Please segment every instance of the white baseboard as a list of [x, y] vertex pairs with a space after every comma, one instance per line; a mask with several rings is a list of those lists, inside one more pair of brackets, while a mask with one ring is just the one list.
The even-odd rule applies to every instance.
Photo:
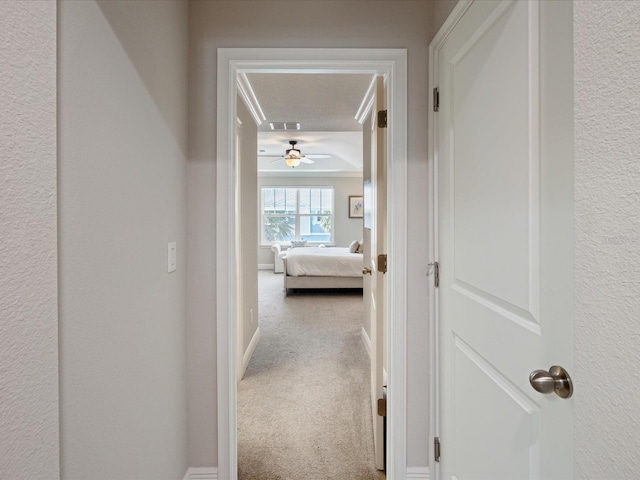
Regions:
[[274, 270], [274, 264], [258, 264], [258, 270]]
[[406, 467], [406, 480], [429, 480], [430, 476], [429, 475], [429, 467]]
[[[217, 467], [192, 468], [187, 470], [183, 480], [218, 480]], [[406, 467], [406, 480], [429, 480], [429, 467]]]
[[258, 327], [255, 332], [243, 356], [242, 372], [238, 381], [242, 379], [251, 359], [259, 340], [260, 336], [260, 328]]
[[183, 480], [218, 480], [218, 473], [216, 467], [193, 467], [188, 469], [185, 475]]
[[364, 327], [361, 330], [361, 338], [366, 350], [369, 357], [370, 359], [371, 357], [371, 342], [369, 337]]

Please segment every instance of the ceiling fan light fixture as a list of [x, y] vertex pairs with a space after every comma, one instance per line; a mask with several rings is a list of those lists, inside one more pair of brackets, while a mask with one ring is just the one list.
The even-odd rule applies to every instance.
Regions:
[[301, 161], [300, 157], [286, 155], [288, 156], [285, 157], [285, 162], [288, 167], [294, 168], [300, 165]]
[[286, 157], [289, 158], [297, 158], [299, 159], [303, 157], [303, 156], [301, 153], [301, 151], [295, 148], [291, 148], [286, 151]]
[[286, 150], [286, 154], [284, 158], [285, 162], [289, 167], [294, 168], [300, 165], [302, 157], [303, 159], [305, 155], [302, 155], [300, 150], [296, 148], [297, 141], [293, 140], [289, 141], [291, 148]]

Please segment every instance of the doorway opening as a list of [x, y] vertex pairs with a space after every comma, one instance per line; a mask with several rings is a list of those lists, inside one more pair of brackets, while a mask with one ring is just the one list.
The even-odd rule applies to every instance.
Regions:
[[389, 174], [386, 183], [388, 198], [385, 206], [388, 220], [388, 289], [386, 306], [387, 318], [394, 318], [387, 327], [388, 377], [388, 395], [387, 472], [393, 477], [403, 478], [406, 467], [405, 453], [406, 435], [406, 360], [406, 206], [406, 129], [407, 95], [406, 50], [373, 49], [218, 49], [217, 193], [217, 320], [218, 440], [218, 478], [237, 479], [237, 333], [238, 265], [237, 228], [240, 218], [237, 208], [238, 181], [236, 159], [236, 142], [238, 75], [252, 73], [359, 73], [385, 76], [388, 85], [387, 104], [389, 121], [388, 125], [387, 162]]
[[[241, 216], [238, 291], [238, 363], [243, 365], [238, 374], [238, 478], [313, 477], [320, 471], [332, 478], [384, 478], [378, 471], [384, 468], [381, 427], [374, 431], [373, 421], [379, 418], [372, 408], [378, 395], [371, 387], [371, 328], [363, 300], [363, 274], [364, 252], [351, 252], [348, 246], [365, 238], [362, 210], [350, 212], [350, 201], [363, 195], [364, 141], [365, 112], [370, 103], [369, 93], [376, 75], [332, 73], [240, 73], [238, 80], [241, 92], [237, 99], [239, 200]], [[297, 281], [310, 283], [303, 288]]]

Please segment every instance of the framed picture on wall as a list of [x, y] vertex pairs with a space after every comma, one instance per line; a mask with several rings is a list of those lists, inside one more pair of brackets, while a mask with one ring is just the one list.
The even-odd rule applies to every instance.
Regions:
[[363, 218], [364, 214], [364, 201], [363, 196], [349, 196], [349, 218]]

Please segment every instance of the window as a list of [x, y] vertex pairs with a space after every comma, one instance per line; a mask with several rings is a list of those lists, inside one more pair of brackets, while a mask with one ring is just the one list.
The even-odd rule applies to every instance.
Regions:
[[305, 240], [311, 243], [333, 243], [333, 225], [334, 187], [263, 187], [261, 191], [262, 233], [262, 244], [270, 244], [276, 242], [285, 242]]

